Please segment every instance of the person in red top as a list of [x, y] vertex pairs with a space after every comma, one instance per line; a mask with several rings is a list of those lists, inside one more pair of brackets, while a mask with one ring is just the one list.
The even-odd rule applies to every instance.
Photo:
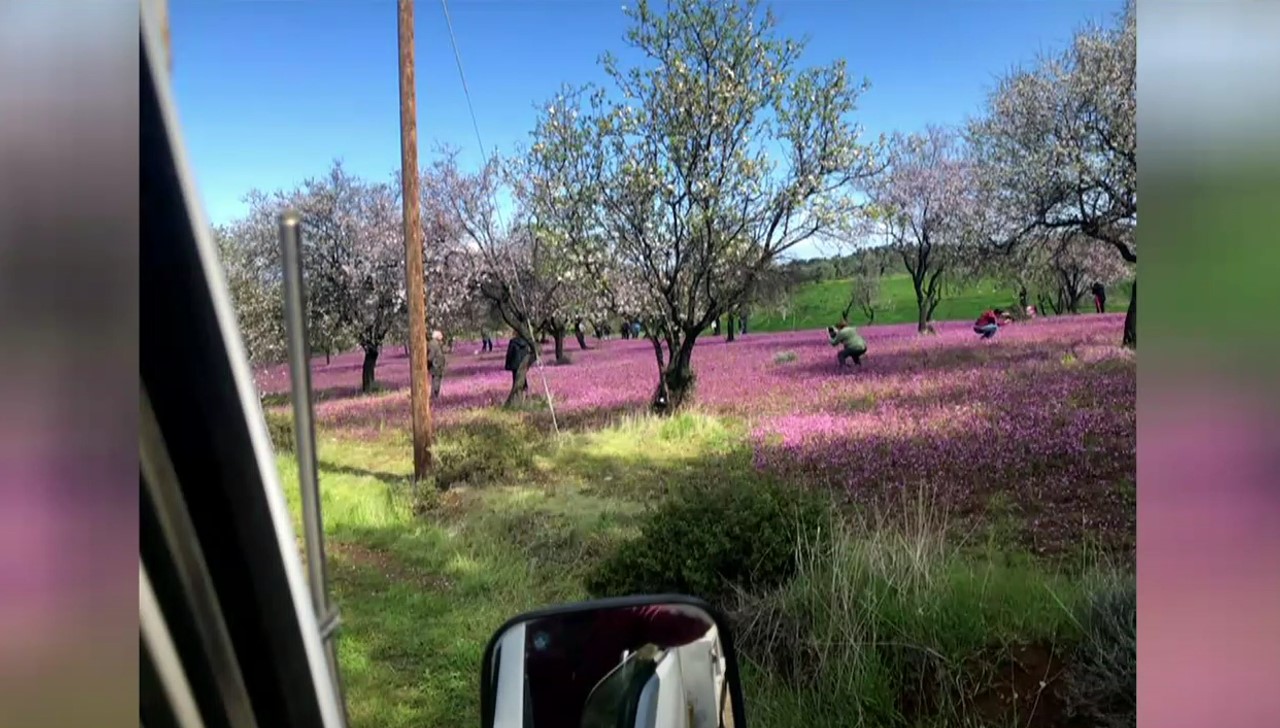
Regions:
[[974, 332], [980, 335], [982, 339], [990, 339], [995, 335], [999, 327], [1009, 320], [1007, 314], [1001, 309], [998, 308], [986, 311], [974, 322]]
[[622, 662], [623, 653], [634, 651], [650, 643], [666, 650], [691, 643], [704, 636], [715, 624], [696, 609], [682, 607], [651, 605], [642, 607], [611, 609], [550, 617], [527, 625], [525, 669], [534, 728], [580, 728], [583, 708], [592, 689], [612, 670]]

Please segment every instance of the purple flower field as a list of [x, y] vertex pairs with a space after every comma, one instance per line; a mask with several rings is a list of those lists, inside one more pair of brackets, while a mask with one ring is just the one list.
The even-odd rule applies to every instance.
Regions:
[[[966, 322], [942, 322], [935, 337], [918, 337], [912, 324], [861, 328], [870, 349], [861, 369], [841, 372], [823, 331], [749, 335], [733, 343], [709, 336], [695, 348], [696, 407], [743, 418], [749, 425], [756, 466], [795, 481], [831, 488], [857, 502], [880, 502], [923, 487], [961, 518], [987, 510], [996, 495], [1025, 525], [1025, 539], [1038, 550], [1053, 550], [1089, 535], [1108, 547], [1132, 548], [1135, 517], [1132, 485], [1136, 468], [1136, 367], [1132, 352], [1119, 347], [1123, 314], [1045, 318], [1004, 327], [993, 340], [979, 341]], [[643, 411], [656, 379], [656, 363], [648, 341], [589, 341], [594, 348], [583, 352], [570, 340], [573, 365], [531, 369], [530, 390], [542, 393], [544, 378], [563, 425], [586, 427], [621, 413]], [[377, 377], [387, 392], [358, 397], [361, 355], [353, 352], [313, 366], [319, 426], [352, 437], [376, 437], [381, 431], [409, 429], [408, 361], [398, 346], [383, 350]], [[505, 341], [497, 341], [496, 352], [480, 355], [478, 343], [457, 343], [435, 412], [441, 427], [467, 409], [494, 406], [504, 399], [511, 377], [502, 367]], [[276, 367], [258, 372], [259, 389], [266, 394], [288, 390], [287, 367]]]

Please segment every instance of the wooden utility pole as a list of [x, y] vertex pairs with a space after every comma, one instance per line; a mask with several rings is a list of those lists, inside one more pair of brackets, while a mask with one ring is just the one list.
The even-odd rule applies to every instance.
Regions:
[[424, 276], [424, 249], [420, 209], [420, 191], [418, 162], [414, 46], [414, 15], [413, 0], [398, 0], [399, 84], [402, 164], [401, 169], [406, 285], [408, 300], [410, 351], [410, 388], [412, 408], [414, 479], [417, 483], [426, 476], [432, 465], [430, 448], [433, 440], [433, 426], [430, 408], [430, 386], [427, 358], [426, 294]]

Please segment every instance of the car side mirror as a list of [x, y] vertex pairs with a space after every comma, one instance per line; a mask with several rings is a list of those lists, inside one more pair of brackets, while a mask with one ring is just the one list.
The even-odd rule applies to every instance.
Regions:
[[490, 639], [481, 669], [482, 728], [746, 728], [737, 663], [727, 622], [702, 600], [676, 595], [627, 597], [583, 602], [522, 614], [507, 621]]

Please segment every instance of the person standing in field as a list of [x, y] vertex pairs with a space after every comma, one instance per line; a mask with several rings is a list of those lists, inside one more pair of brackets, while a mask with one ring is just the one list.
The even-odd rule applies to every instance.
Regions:
[[1094, 299], [1096, 313], [1104, 313], [1106, 300], [1105, 288], [1101, 282], [1095, 282], [1092, 287], [1092, 291]]
[[852, 359], [854, 365], [861, 367], [861, 358], [867, 353], [867, 347], [864, 339], [860, 336], [855, 328], [842, 319], [836, 326], [828, 328], [829, 342], [831, 346], [840, 346], [841, 348], [837, 355], [838, 366], [842, 369], [846, 368], [848, 360]]
[[482, 331], [482, 352], [493, 352], [493, 341], [492, 334], [487, 328]]
[[431, 397], [433, 401], [439, 399], [442, 383], [444, 377], [447, 360], [443, 345], [444, 337], [441, 331], [433, 329], [428, 347], [428, 368], [431, 380]]

